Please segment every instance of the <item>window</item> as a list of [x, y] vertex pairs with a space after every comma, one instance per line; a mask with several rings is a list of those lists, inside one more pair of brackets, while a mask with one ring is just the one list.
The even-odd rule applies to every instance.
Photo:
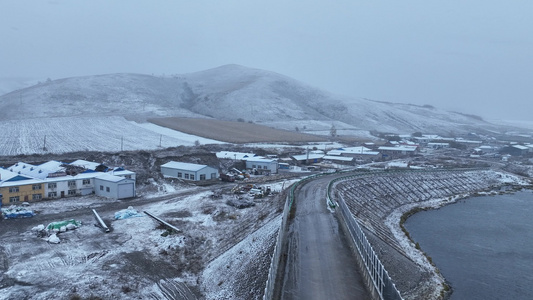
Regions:
[[83, 185], [87, 185], [90, 184], [90, 179], [83, 179], [82, 183]]
[[189, 179], [189, 175], [187, 172], [185, 175], [185, 179]]
[[267, 169], [267, 166], [263, 166], [263, 169]]
[[215, 179], [216, 177], [216, 173], [211, 173], [211, 179]]
[[76, 195], [76, 190], [68, 190], [68, 195]]
[[48, 183], [48, 187], [49, 189], [53, 189], [57, 188], [57, 183]]
[[194, 180], [195, 178], [194, 174], [191, 174], [190, 177], [191, 180]]
[[100, 187], [99, 187], [102, 192], [104, 189], [104, 188], [101, 184]]
[[68, 185], [69, 189], [71, 187], [76, 187], [76, 181], [68, 181]]
[[41, 184], [33, 184], [32, 186], [32, 190], [40, 190], [41, 188]]
[[40, 194], [33, 194], [32, 196], [32, 200], [40, 200], [42, 199], [42, 195]]
[[110, 188], [108, 187], [106, 187], [106, 192], [110, 192]]
[[252, 168], [256, 168], [256, 165], [252, 165]]
[[9, 200], [10, 203], [17, 202], [19, 202], [19, 196], [13, 196], [15, 197], [10, 197]]
[[178, 178], [182, 178], [182, 173], [180, 172], [178, 172], [177, 175]]
[[15, 193], [19, 192], [19, 187], [10, 187], [9, 190], [10, 193]]
[[200, 176], [200, 180], [206, 180], [206, 175], [205, 174], [201, 174]]
[[49, 192], [48, 194], [48, 198], [53, 198], [57, 197], [57, 192]]
[[125, 178], [130, 179], [132, 178], [131, 175], [125, 175]]

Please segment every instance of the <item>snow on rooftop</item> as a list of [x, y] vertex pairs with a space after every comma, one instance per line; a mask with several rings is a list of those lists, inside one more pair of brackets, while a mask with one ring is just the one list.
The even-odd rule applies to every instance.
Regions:
[[514, 145], [511, 147], [513, 147], [520, 150], [528, 150], [529, 148], [529, 147], [521, 145]]
[[44, 163], [38, 166], [40, 168], [46, 169], [51, 171], [54, 172], [64, 171], [65, 169], [65, 168], [61, 166], [65, 163], [53, 160]]
[[243, 160], [247, 158], [256, 157], [257, 157], [257, 155], [253, 153], [232, 152], [230, 152], [232, 151], [222, 151], [216, 153], [217, 158], [222, 159], [230, 159]]
[[362, 146], [358, 147], [347, 147], [331, 150], [327, 152], [327, 155], [334, 155], [351, 154], [372, 155], [374, 155], [378, 152], [372, 152], [371, 149]]
[[70, 163], [70, 165], [76, 166], [91, 170], [95, 170], [101, 163], [92, 162], [80, 159]]
[[18, 174], [8, 170], [9, 169], [0, 168], [0, 182], [3, 181], [5, 181], [17, 176]]
[[322, 154], [312, 154], [306, 155], [308, 154], [305, 154], [301, 155], [296, 155], [292, 156], [293, 159], [298, 160], [302, 160], [311, 159], [311, 160], [323, 158], [324, 155]]
[[56, 171], [49, 170], [41, 167], [26, 163], [20, 162], [19, 162], [7, 169], [15, 173], [28, 176], [34, 178], [43, 179], [47, 177], [49, 173], [53, 173]]
[[123, 177], [119, 176], [116, 176], [108, 173], [104, 173], [101, 175], [96, 176], [98, 177], [94, 177], [97, 179], [106, 181], [111, 182], [119, 182], [123, 180], [128, 180]]
[[207, 165], [203, 165], [190, 163], [180, 162], [170, 161], [160, 166], [163, 167], [177, 169], [187, 170], [192, 171], [198, 171], [206, 167], [207, 167]]
[[323, 157], [323, 159], [328, 160], [344, 161], [348, 162], [353, 161], [354, 158], [353, 157], [345, 156], [329, 155], [327, 155]]
[[379, 150], [394, 151], [415, 151], [417, 148], [417, 146], [401, 146], [391, 147], [385, 146], [381, 146], [377, 149]]
[[257, 157], [253, 157], [251, 158], [247, 158], [244, 160], [251, 162], [261, 162], [268, 163], [277, 162], [278, 160], [279, 159], [269, 158]]

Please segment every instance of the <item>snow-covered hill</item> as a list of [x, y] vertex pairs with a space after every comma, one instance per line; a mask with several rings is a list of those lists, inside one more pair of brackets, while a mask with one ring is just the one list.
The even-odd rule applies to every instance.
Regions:
[[432, 107], [379, 102], [365, 99], [335, 95], [273, 72], [234, 65], [226, 65], [217, 68], [194, 73], [165, 77], [134, 74], [118, 74], [78, 77], [49, 81], [0, 96], [0, 121], [17, 119], [83, 116], [123, 116], [137, 120], [144, 120], [149, 117], [164, 116], [201, 117], [228, 120], [245, 120], [273, 127], [293, 130], [297, 127], [311, 132], [325, 130], [334, 124], [341, 134], [345, 132], [362, 132], [372, 130], [384, 132], [407, 133], [418, 131], [445, 134], [451, 132], [466, 132], [481, 128], [495, 130], [494, 126], [477, 118], [456, 113], [443, 111]]

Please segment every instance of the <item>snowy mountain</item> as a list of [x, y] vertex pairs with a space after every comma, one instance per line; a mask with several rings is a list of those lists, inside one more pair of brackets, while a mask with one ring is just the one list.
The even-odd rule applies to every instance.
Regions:
[[312, 131], [327, 131], [333, 123], [341, 132], [366, 132], [373, 130], [384, 132], [409, 133], [418, 131], [444, 134], [474, 131], [481, 128], [494, 130], [495, 126], [478, 118], [457, 113], [443, 111], [432, 107], [380, 102], [365, 99], [335, 95], [273, 72], [234, 65], [226, 65], [217, 68], [194, 73], [165, 77], [134, 74], [118, 74], [78, 77], [48, 81], [0, 96], [0, 121], [18, 119], [83, 116], [122, 116], [141, 121], [153, 117], [179, 116], [213, 118], [224, 120], [244, 120], [279, 128], [293, 130], [297, 127]]

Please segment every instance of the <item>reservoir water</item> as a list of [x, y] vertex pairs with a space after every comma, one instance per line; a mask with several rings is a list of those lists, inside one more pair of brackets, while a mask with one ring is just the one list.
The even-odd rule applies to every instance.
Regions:
[[410, 217], [404, 224], [414, 241], [419, 243], [422, 250], [427, 253], [453, 288], [452, 300], [473, 299], [533, 299], [533, 191], [522, 191], [512, 194], [475, 197], [459, 201], [455, 204], [449, 205], [436, 210], [420, 212]]

